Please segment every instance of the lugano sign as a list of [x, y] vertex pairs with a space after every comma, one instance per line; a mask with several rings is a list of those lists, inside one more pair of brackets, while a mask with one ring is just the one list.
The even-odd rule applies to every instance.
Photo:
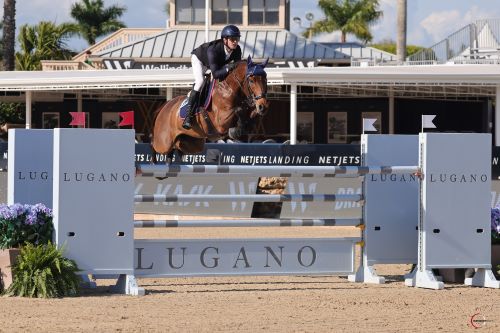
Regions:
[[353, 247], [355, 243], [354, 238], [319, 239], [295, 239], [244, 239], [180, 240], [135, 240], [134, 267], [136, 277], [186, 276], [235, 275], [262, 275], [299, 274], [303, 273], [312, 274], [346, 274], [354, 269]]

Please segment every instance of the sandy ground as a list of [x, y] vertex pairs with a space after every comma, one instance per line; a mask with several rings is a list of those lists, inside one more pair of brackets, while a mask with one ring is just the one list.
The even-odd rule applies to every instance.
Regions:
[[[411, 267], [407, 265], [381, 265], [377, 267], [379, 274], [386, 276], [388, 281], [383, 285], [369, 285], [350, 283], [345, 277], [325, 276], [182, 278], [162, 279], [140, 279], [138, 283], [148, 291], [145, 297], [137, 297], [110, 294], [108, 286], [115, 282], [111, 280], [98, 280], [98, 289], [84, 290], [81, 297], [48, 300], [0, 297], [0, 332], [210, 332], [253, 332], [258, 331], [289, 332], [465, 332], [474, 330], [470, 325], [471, 316], [477, 313], [475, 324], [480, 327], [478, 331], [491, 332], [500, 332], [500, 290], [467, 287], [459, 284], [446, 284], [445, 290], [436, 291], [405, 287], [402, 276]], [[136, 238], [156, 238], [171, 237], [192, 238], [209, 237], [220, 238], [243, 237], [319, 237], [332, 236], [336, 237], [359, 236], [359, 230], [347, 227], [326, 227], [320, 228], [263, 228], [162, 229], [136, 230]]]

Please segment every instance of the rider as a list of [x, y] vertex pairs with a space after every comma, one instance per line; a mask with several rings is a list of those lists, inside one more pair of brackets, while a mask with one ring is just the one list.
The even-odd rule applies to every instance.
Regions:
[[210, 68], [213, 78], [220, 80], [224, 80], [230, 71], [234, 69], [237, 61], [241, 60], [242, 54], [240, 46], [238, 45], [241, 35], [239, 29], [234, 25], [228, 25], [221, 31], [221, 38], [201, 45], [192, 51], [191, 62], [195, 80], [194, 87], [188, 95], [188, 110], [187, 115], [182, 125], [186, 129], [193, 127], [191, 123], [195, 112], [194, 105], [199, 95], [200, 90], [202, 86], [205, 71]]

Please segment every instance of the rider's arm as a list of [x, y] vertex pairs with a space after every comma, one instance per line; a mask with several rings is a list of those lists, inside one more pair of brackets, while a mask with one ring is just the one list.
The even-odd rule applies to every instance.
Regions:
[[219, 64], [218, 57], [223, 56], [225, 55], [218, 55], [214, 47], [209, 47], [207, 52], [209, 65], [212, 75], [215, 79], [222, 80], [224, 80], [228, 74], [228, 70], [226, 65], [220, 66]]

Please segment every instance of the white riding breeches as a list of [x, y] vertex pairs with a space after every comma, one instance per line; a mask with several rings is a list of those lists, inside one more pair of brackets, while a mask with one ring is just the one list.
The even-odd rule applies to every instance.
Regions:
[[205, 71], [206, 72], [207, 68], [197, 57], [194, 53], [191, 57], [191, 63], [195, 81], [194, 86], [194, 90], [199, 92], [203, 84], [204, 76]]

